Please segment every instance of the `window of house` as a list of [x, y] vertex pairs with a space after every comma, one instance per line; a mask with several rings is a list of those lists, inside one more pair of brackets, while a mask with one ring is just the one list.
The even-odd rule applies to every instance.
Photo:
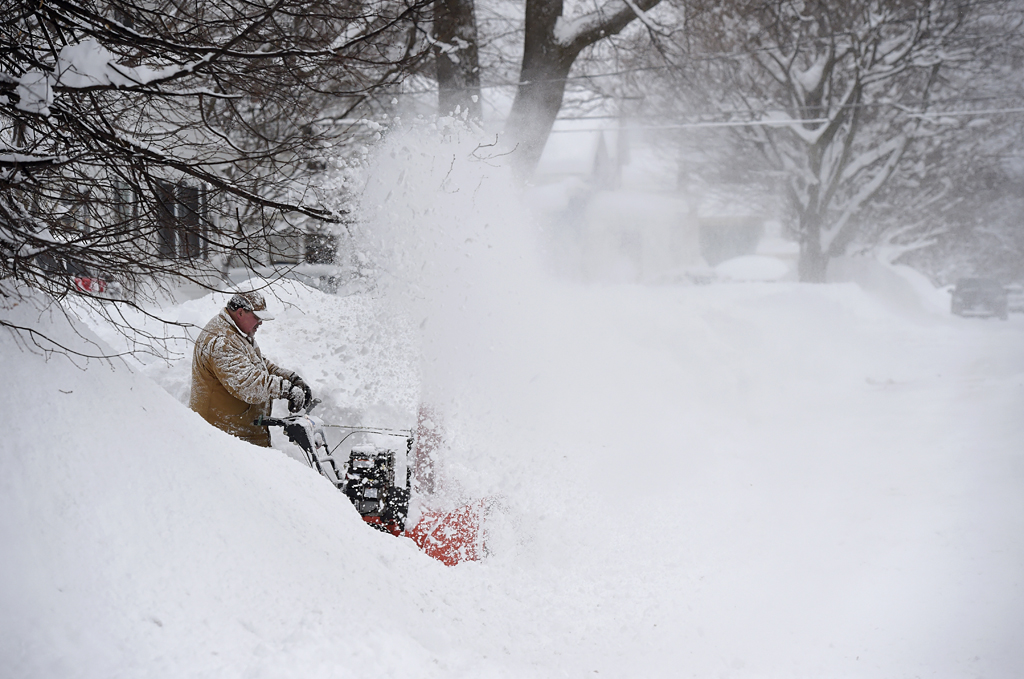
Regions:
[[298, 264], [302, 262], [303, 256], [303, 234], [295, 230], [289, 230], [272, 233], [268, 239], [271, 264]]
[[89, 193], [79, 194], [63, 189], [60, 202], [54, 209], [59, 211], [60, 216], [58, 220], [61, 229], [69, 236], [79, 233], [89, 234], [92, 229], [92, 217], [93, 211], [90, 207], [92, 202]]
[[114, 180], [113, 184], [115, 195], [112, 206], [113, 214], [114, 218], [119, 225], [125, 225], [132, 224], [138, 219], [139, 209], [139, 194], [126, 182]]
[[113, 11], [114, 20], [128, 28], [133, 28], [135, 23], [134, 17], [126, 8], [120, 7], [115, 7]]
[[209, 254], [208, 229], [204, 192], [201, 188], [182, 184], [172, 184], [168, 182], [158, 182], [156, 194], [158, 204], [157, 211], [157, 248], [158, 256], [165, 259], [181, 259], [196, 260], [207, 259]]

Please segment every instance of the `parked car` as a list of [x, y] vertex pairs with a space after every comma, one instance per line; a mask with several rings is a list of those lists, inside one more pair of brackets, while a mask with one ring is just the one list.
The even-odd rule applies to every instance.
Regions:
[[1006, 288], [1008, 299], [1008, 312], [1019, 312], [1024, 313], [1024, 283], [1010, 283]]
[[1007, 319], [1008, 307], [1008, 297], [1007, 290], [996, 280], [985, 278], [965, 278], [959, 280], [952, 292], [951, 305], [951, 313], [962, 316], [997, 316], [1003, 320]]
[[109, 280], [93, 272], [86, 266], [80, 262], [73, 259], [59, 258], [47, 253], [37, 256], [36, 262], [40, 268], [55, 279], [59, 279], [68, 283], [77, 292], [101, 299], [124, 299], [123, 288], [117, 281]]

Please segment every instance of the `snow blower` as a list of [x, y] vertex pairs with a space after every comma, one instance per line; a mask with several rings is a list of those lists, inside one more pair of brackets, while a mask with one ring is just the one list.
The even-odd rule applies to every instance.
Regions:
[[[479, 560], [483, 555], [483, 519], [489, 503], [480, 500], [450, 511], [421, 511], [413, 527], [407, 526], [412, 485], [412, 471], [409, 463], [415, 439], [413, 431], [359, 426], [327, 425], [308, 412], [320, 402], [316, 399], [302, 412], [281, 418], [259, 416], [254, 423], [258, 426], [280, 426], [289, 440], [303, 451], [307, 464], [327, 479], [346, 496], [366, 523], [377, 530], [396, 536], [407, 536], [426, 554], [450, 566], [466, 561]], [[353, 446], [346, 461], [340, 464], [334, 454], [349, 437], [357, 433], [370, 433], [402, 439], [404, 443], [404, 474], [397, 474], [398, 454], [396, 450], [370, 444]], [[333, 449], [329, 449], [324, 431], [325, 426], [349, 431]]]

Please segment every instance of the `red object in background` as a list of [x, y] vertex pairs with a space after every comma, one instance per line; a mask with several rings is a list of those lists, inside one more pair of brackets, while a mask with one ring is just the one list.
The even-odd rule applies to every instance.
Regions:
[[77, 290], [82, 292], [101, 293], [105, 292], [106, 288], [106, 282], [102, 279], [87, 277], [74, 277], [74, 284]]

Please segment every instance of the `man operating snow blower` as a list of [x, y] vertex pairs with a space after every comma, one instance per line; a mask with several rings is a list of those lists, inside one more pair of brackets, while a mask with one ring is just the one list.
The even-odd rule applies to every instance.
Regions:
[[260, 416], [269, 416], [273, 399], [288, 399], [289, 411], [294, 413], [307, 407], [312, 402], [312, 393], [305, 381], [295, 372], [282, 369], [263, 357], [254, 336], [261, 323], [274, 317], [268, 313], [263, 295], [255, 291], [234, 294], [225, 307], [204, 327], [195, 344], [192, 366], [191, 392], [189, 406], [210, 423], [228, 433], [259, 446], [271, 447], [270, 430], [253, 422]]

